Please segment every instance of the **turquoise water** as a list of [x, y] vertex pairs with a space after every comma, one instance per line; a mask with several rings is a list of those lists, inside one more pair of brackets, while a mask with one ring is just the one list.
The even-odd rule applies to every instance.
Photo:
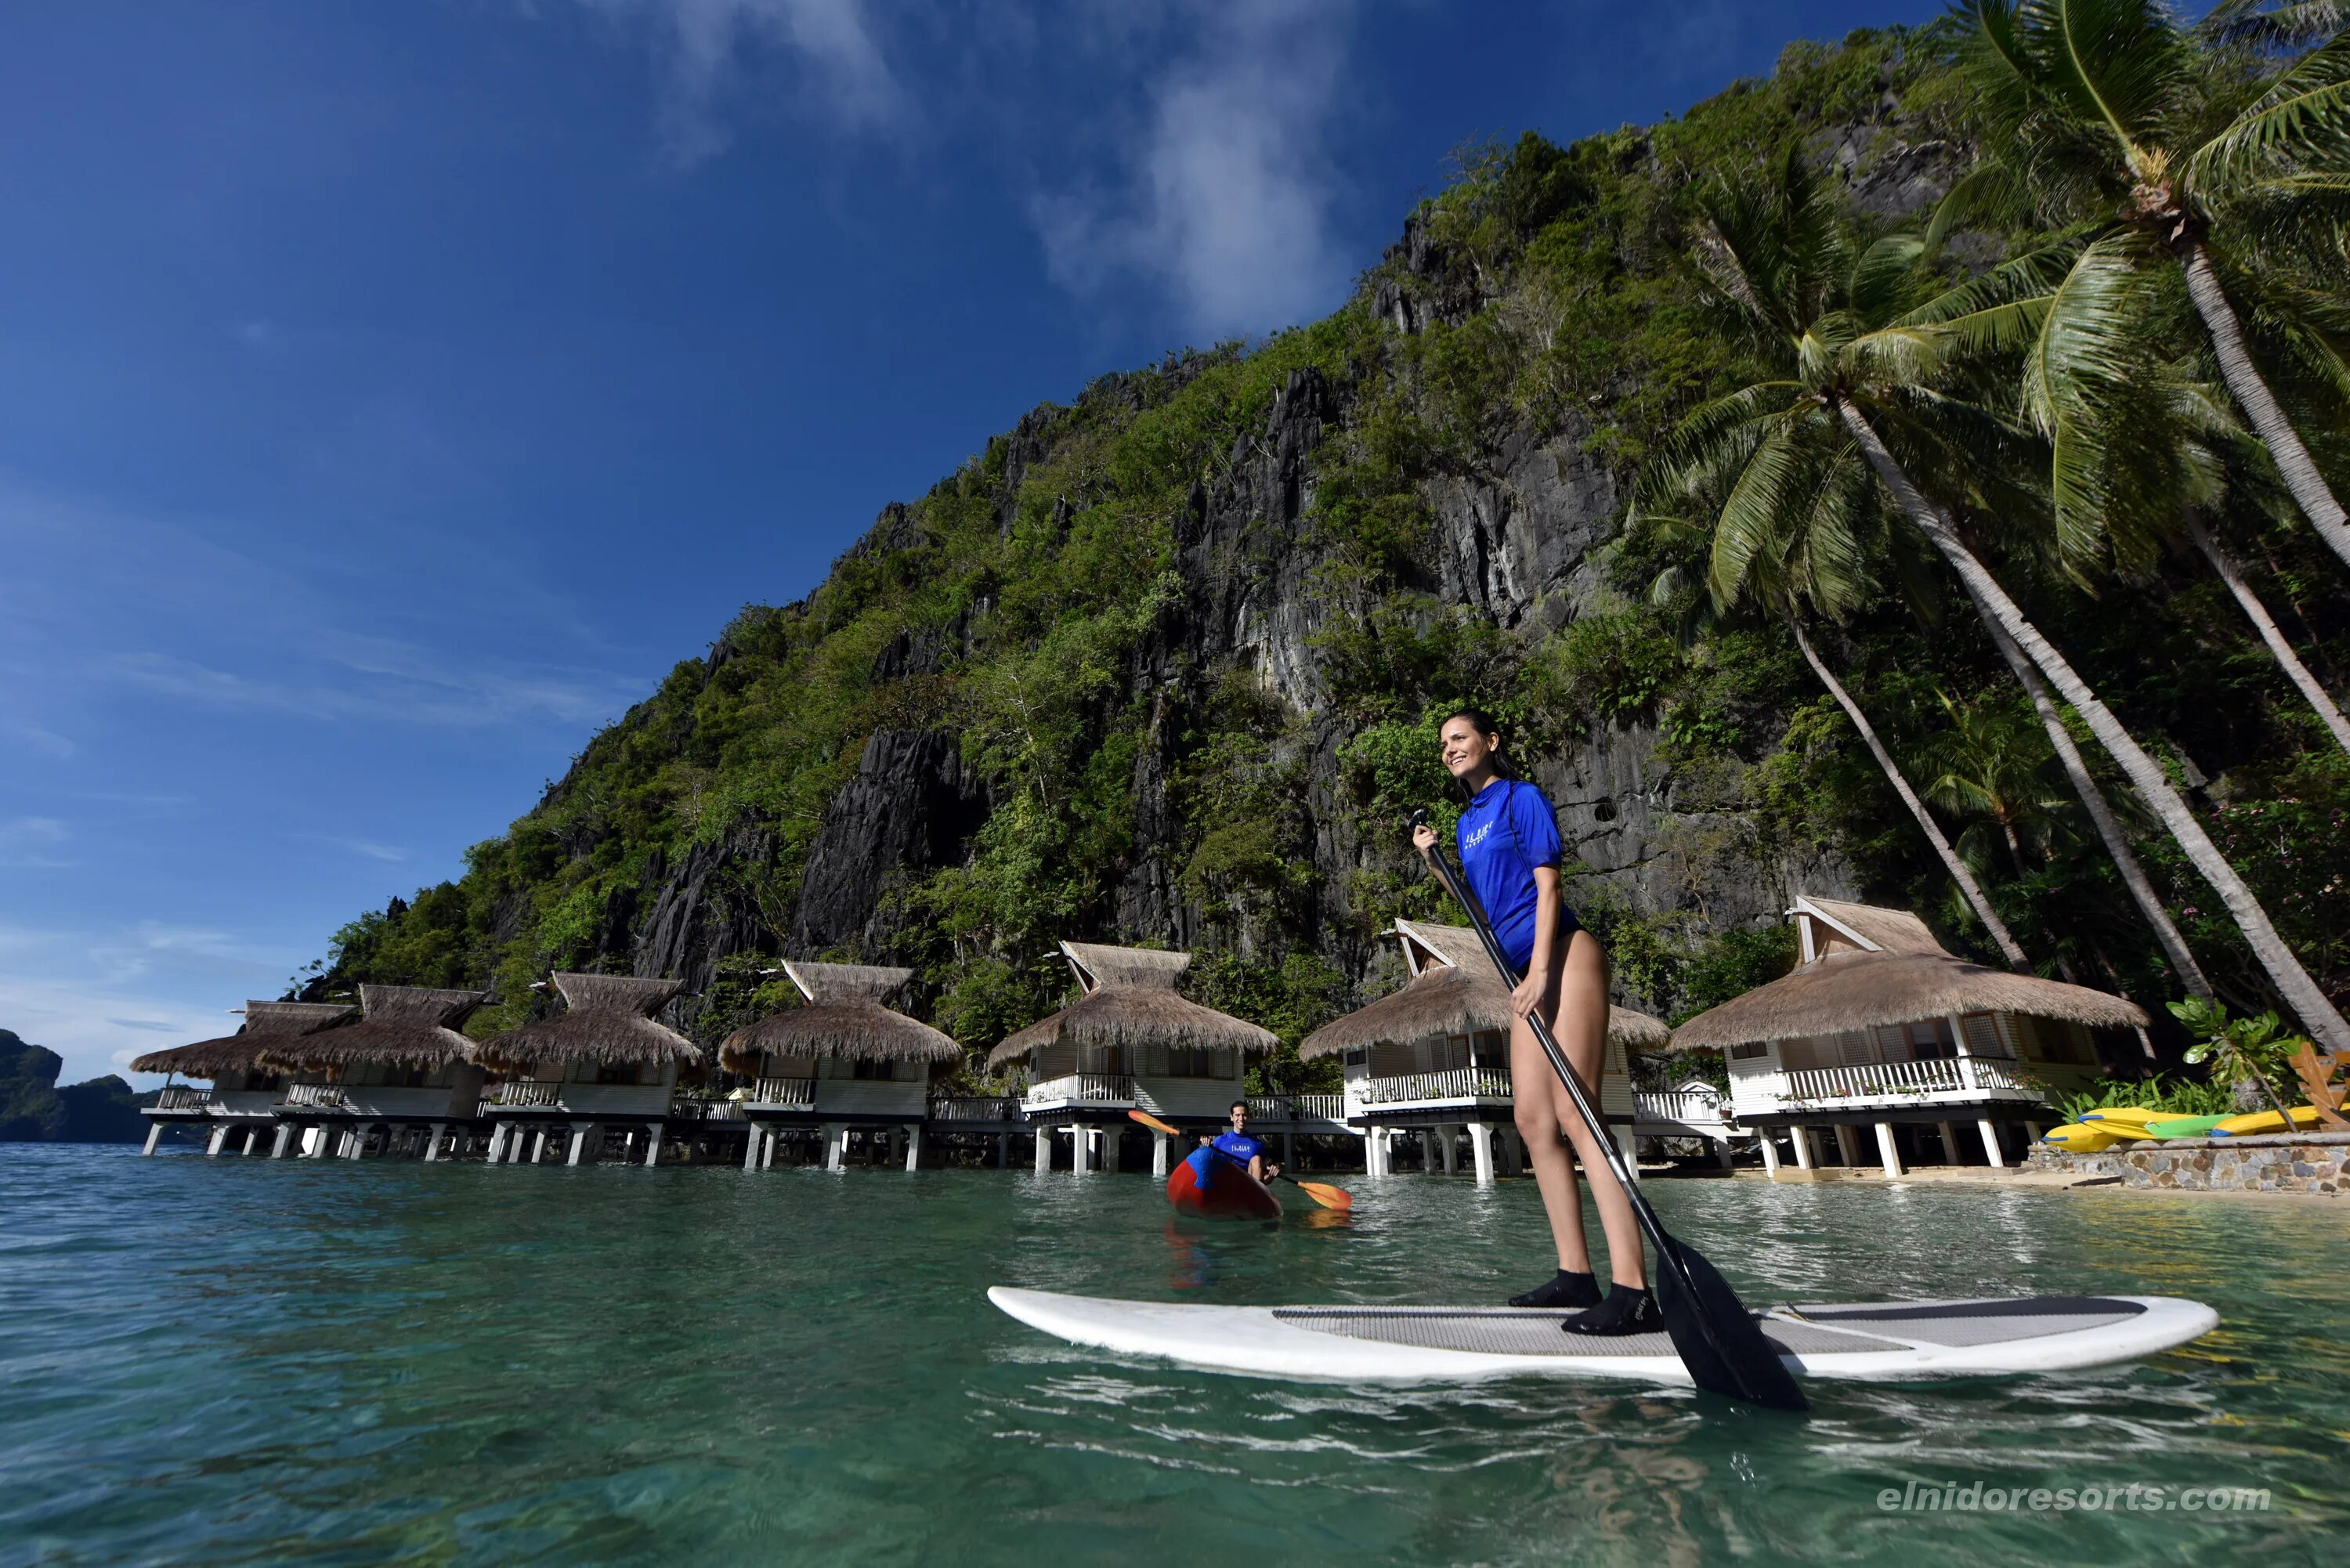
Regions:
[[[0, 1563], [1152, 1563], [1191, 1558], [1284, 1564], [1821, 1562], [2310, 1562], [2336, 1559], [2350, 1514], [2350, 1209], [2118, 1196], [1693, 1181], [1652, 1183], [1659, 1209], [1753, 1301], [2097, 1290], [2195, 1295], [2220, 1308], [2221, 1332], [2143, 1366], [2095, 1374], [1941, 1386], [1816, 1386], [1809, 1419], [1762, 1416], [1681, 1394], [1538, 1381], [1404, 1393], [1222, 1378], [1101, 1356], [1040, 1338], [984, 1303], [989, 1282], [1201, 1302], [1489, 1300], [1543, 1271], [1534, 1189], [1411, 1177], [1366, 1184], [1351, 1225], [1170, 1225], [1147, 1178], [1022, 1173], [518, 1168], [142, 1158], [126, 1148], [0, 1146]], [[1878, 1490], [1912, 1480], [2012, 1486], [2234, 1484], [2272, 1490], [2266, 1514], [1901, 1515], [1877, 1510]]]

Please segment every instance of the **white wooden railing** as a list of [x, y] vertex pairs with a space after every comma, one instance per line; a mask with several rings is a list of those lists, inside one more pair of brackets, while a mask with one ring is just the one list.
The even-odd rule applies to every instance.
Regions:
[[1511, 1094], [1511, 1075], [1506, 1068], [1471, 1066], [1442, 1071], [1365, 1079], [1361, 1097], [1365, 1103], [1383, 1105], [1423, 1101], [1447, 1101], [1481, 1098], [1508, 1098]]
[[[726, 1099], [713, 1099], [690, 1096], [678, 1096], [671, 1098], [667, 1107], [667, 1115], [671, 1120], [708, 1122], [739, 1121], [747, 1118], [743, 1103]], [[809, 1080], [789, 1080], [806, 1083]]]
[[1310, 1120], [1344, 1121], [1344, 1095], [1293, 1095], [1248, 1097], [1247, 1104], [1252, 1120], [1275, 1123]]
[[345, 1085], [324, 1083], [297, 1083], [287, 1086], [280, 1104], [294, 1108], [333, 1109], [339, 1110], [350, 1108]]
[[927, 1108], [929, 1119], [935, 1122], [998, 1122], [1015, 1123], [1021, 1121], [1020, 1100], [1014, 1096], [949, 1096], [931, 1101]]
[[550, 1081], [525, 1080], [511, 1081], [495, 1085], [484, 1097], [488, 1104], [513, 1108], [551, 1108], [559, 1106], [562, 1084]]
[[813, 1106], [816, 1079], [806, 1077], [764, 1077], [758, 1080], [752, 1096], [753, 1103], [768, 1106]]
[[1792, 1101], [1819, 1101], [1993, 1093], [2030, 1096], [2030, 1091], [2003, 1062], [1973, 1057], [1955, 1057], [1791, 1070], [1783, 1075], [1782, 1098]]
[[161, 1091], [153, 1107], [157, 1111], [178, 1111], [204, 1109], [209, 1104], [214, 1092], [211, 1089], [182, 1085], [167, 1085]]
[[1031, 1085], [1026, 1099], [1031, 1105], [1058, 1102], [1132, 1106], [1136, 1100], [1136, 1083], [1132, 1075], [1082, 1074], [1051, 1079]]
[[1635, 1119], [1641, 1124], [1671, 1123], [1694, 1127], [1723, 1127], [1728, 1121], [1726, 1098], [1711, 1094], [1687, 1090], [1635, 1093]]

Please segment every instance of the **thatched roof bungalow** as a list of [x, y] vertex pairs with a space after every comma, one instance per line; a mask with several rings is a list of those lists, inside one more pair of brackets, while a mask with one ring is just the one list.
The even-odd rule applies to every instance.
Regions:
[[907, 1168], [919, 1165], [920, 1146], [918, 1131], [926, 1111], [931, 1071], [963, 1060], [963, 1050], [949, 1035], [888, 1005], [914, 978], [910, 969], [788, 960], [782, 967], [804, 1001], [736, 1030], [723, 1044], [720, 1062], [728, 1070], [755, 1077], [743, 1108], [756, 1128], [744, 1161], [772, 1160], [772, 1136], [778, 1127], [816, 1126], [826, 1128], [826, 1164], [837, 1168], [845, 1156], [847, 1135], [856, 1127], [880, 1127], [908, 1138]]
[[1270, 1031], [1189, 1000], [1175, 988], [1191, 962], [1185, 952], [1064, 941], [1060, 946], [1082, 992], [1077, 1001], [1003, 1040], [989, 1055], [991, 1067], [1025, 1066], [1031, 1082], [1023, 1108], [1031, 1124], [1106, 1123], [1139, 1107], [1174, 1123], [1208, 1126], [1222, 1122], [1228, 1104], [1241, 1095], [1244, 1058], [1271, 1052], [1279, 1042]]
[[[457, 1027], [486, 1000], [486, 992], [469, 990], [363, 984], [359, 989], [362, 1017], [356, 1023], [269, 1042], [263, 1054], [265, 1062], [286, 1070], [323, 1075], [323, 1081], [288, 1085], [282, 1113], [303, 1125], [306, 1150], [322, 1156], [336, 1142], [353, 1156], [366, 1148], [370, 1129], [381, 1126], [388, 1148], [404, 1127], [430, 1128], [473, 1117], [484, 1075], [474, 1061], [474, 1045]], [[427, 1142], [428, 1155], [439, 1146], [437, 1130]]]
[[[1513, 1123], [1513, 1088], [1510, 1066], [1511, 991], [1472, 929], [1399, 919], [1393, 929], [1409, 976], [1399, 990], [1317, 1030], [1300, 1044], [1300, 1056], [1310, 1059], [1337, 1056], [1344, 1068], [1346, 1122], [1365, 1131], [1372, 1167], [1381, 1164], [1387, 1133], [1417, 1129], [1450, 1141], [1455, 1128], [1468, 1128], [1477, 1175], [1489, 1180], [1494, 1168], [1490, 1134]], [[1600, 1084], [1600, 1108], [1612, 1123], [1629, 1124], [1636, 1108], [1627, 1065], [1627, 1050], [1658, 1046], [1669, 1035], [1659, 1021], [1631, 1008], [1612, 1007]], [[1504, 1137], [1503, 1168], [1514, 1165], [1514, 1142]]]
[[[1946, 951], [1917, 916], [1902, 911], [1825, 898], [1798, 898], [1787, 912], [1799, 935], [1800, 962], [1791, 973], [1688, 1021], [1673, 1033], [1674, 1047], [1721, 1049], [1729, 1062], [1733, 1110], [1742, 1124], [1764, 1128], [1828, 1126], [1849, 1157], [1856, 1125], [1876, 1127], [1884, 1166], [1899, 1168], [1894, 1128], [1935, 1126], [1943, 1158], [1956, 1158], [1954, 1124], [1976, 1121], [1988, 1157], [2001, 1163], [2000, 1125], [2044, 1119], [2047, 1093], [2087, 1086], [2100, 1070], [2092, 1029], [2143, 1027], [2145, 1012], [2126, 998], [1974, 963]], [[1794, 1141], [1799, 1166], [1810, 1165], [1808, 1138], [1799, 1133]]]
[[347, 1004], [254, 1000], [244, 1003], [243, 1025], [234, 1033], [148, 1054], [134, 1059], [132, 1071], [210, 1079], [210, 1089], [198, 1089], [169, 1083], [144, 1113], [151, 1119], [146, 1152], [152, 1154], [162, 1128], [167, 1123], [205, 1121], [213, 1125], [212, 1152], [218, 1153], [231, 1125], [274, 1128], [286, 1085], [280, 1066], [264, 1059], [271, 1046], [348, 1022], [357, 1010]]
[[565, 1001], [564, 1012], [530, 1021], [491, 1038], [478, 1046], [477, 1058], [501, 1078], [484, 1096], [483, 1110], [494, 1122], [490, 1157], [493, 1163], [542, 1158], [551, 1135], [569, 1130], [567, 1164], [581, 1164], [603, 1147], [607, 1127], [618, 1127], [632, 1161], [639, 1133], [645, 1134], [645, 1164], [657, 1160], [671, 1111], [671, 1098], [681, 1072], [701, 1065], [704, 1054], [688, 1037], [651, 1017], [684, 990], [677, 980], [556, 971], [546, 983]]

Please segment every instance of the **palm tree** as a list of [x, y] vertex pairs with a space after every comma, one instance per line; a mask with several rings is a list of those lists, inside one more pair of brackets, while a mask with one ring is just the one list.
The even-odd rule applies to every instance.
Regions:
[[[2201, 90], [2195, 44], [2156, 0], [1971, 0], [1964, 57], [1982, 106], [2005, 142], [2001, 153], [1959, 183], [1936, 216], [1934, 236], [2027, 187], [2043, 214], [2065, 223], [2093, 213], [2096, 232], [2054, 302], [2052, 331], [2086, 333], [2090, 348], [2117, 340], [2130, 326], [2112, 319], [2117, 274], [2146, 268], [2166, 255], [2181, 275], [2230, 393], [2265, 445], [2299, 509], [2344, 562], [2350, 565], [2350, 520], [2253, 358], [2226, 278], [2259, 273], [2265, 251], [2286, 252], [2315, 241], [2318, 254], [2341, 265], [2340, 200], [2350, 185], [2350, 32], [2337, 35], [2280, 74], [2252, 103], [2218, 124], [2214, 95]], [[2293, 330], [2298, 282], [2262, 303], [2285, 316], [2286, 334], [2337, 393], [2350, 388], [2350, 366], [2325, 335]], [[2323, 20], [2329, 7], [2302, 5], [2269, 14], [2269, 36], [2289, 37]], [[2221, 23], [2258, 28], [2253, 7], [2238, 5]], [[2058, 438], [2059, 510], [2068, 503], [2064, 441]], [[2074, 329], [2061, 319], [2074, 310], [2106, 315]], [[2095, 405], [2076, 402], [2060, 415], [2094, 421]]]
[[2023, 973], [2032, 971], [2027, 957], [1990, 901], [1962, 857], [1940, 829], [1856, 702], [1825, 666], [1804, 631], [1800, 619], [1791, 612], [1785, 621], [1808, 666], [1851, 721], [1888, 782], [1925, 834], [1947, 871], [2012, 968]]
[[2047, 768], [2052, 754], [2037, 722], [2012, 706], [1987, 701], [1961, 703], [1939, 690], [1935, 693], [1947, 723], [1918, 748], [1928, 779], [1923, 791], [1929, 801], [1955, 815], [1984, 819], [1960, 835], [1960, 850], [1984, 858], [1984, 826], [1997, 834], [2018, 877], [2027, 877], [2026, 841], [2036, 855], [2043, 855], [2064, 795], [2053, 788]]
[[1982, 618], [2022, 651], [2088, 726], [2230, 910], [2252, 952], [2314, 1035], [2336, 1049], [2350, 1049], [2350, 1028], [2284, 941], [2255, 895], [2228, 862], [2158, 764], [1993, 577], [1947, 511], [1913, 483], [1894, 443], [1995, 502], [2002, 494], [2002, 451], [2013, 434], [1987, 410], [1935, 386], [1954, 348], [2027, 341], [2048, 318], [2047, 273], [2077, 258], [2078, 247], [2066, 240], [2015, 258], [1971, 283], [1920, 299], [1923, 241], [1893, 236], [1859, 247], [1843, 238], [1833, 210], [1792, 156], [1766, 185], [1716, 201], [1700, 229], [1696, 262], [1746, 319], [1750, 341], [1778, 374], [1695, 409], [1659, 452], [1661, 466], [1700, 486], [1720, 485], [1726, 496], [1714, 532], [1710, 579], [1716, 601], [1729, 604], [1788, 518], [1814, 504], [1822, 472], [1864, 464], [1898, 512], [1949, 566]]
[[[1838, 618], [1863, 596], [1865, 564], [1886, 548], [1887, 541], [1864, 538], [1864, 530], [1878, 523], [1866, 483], [1856, 484], [1849, 463], [1841, 474], [1825, 473], [1807, 507], [1781, 514], [1782, 531], [1752, 562], [1740, 585], [1741, 593], [1785, 625], [1810, 670], [1855, 728], [1896, 796], [1908, 811], [1973, 914], [2012, 969], [2031, 973], [2029, 960], [1965, 861], [1937, 823], [1864, 711], [1814, 648], [1803, 625], [1805, 606]], [[1694, 493], [1704, 476], [1659, 465], [1646, 470], [1636, 514], [1641, 526], [1661, 539], [1687, 543], [1710, 532], [1687, 517], [1687, 503], [1711, 500]], [[1679, 567], [1668, 567], [1651, 586], [1650, 602], [1663, 608], [1680, 597], [1686, 587]], [[1716, 616], [1731, 607], [1719, 601], [1712, 607]]]
[[2043, 680], [2028, 657], [1995, 623], [1986, 622], [1991, 639], [2024, 690], [2074, 793], [2089, 815], [2127, 891], [2157, 939], [2174, 971], [2191, 995], [2208, 1001], [2216, 999], [2214, 989], [2153, 886], [2119, 822], [2058, 711]]

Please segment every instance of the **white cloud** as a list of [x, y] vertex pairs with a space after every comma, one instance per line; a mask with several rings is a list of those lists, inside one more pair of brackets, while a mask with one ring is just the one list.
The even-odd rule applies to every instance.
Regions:
[[720, 123], [723, 100], [737, 78], [755, 72], [761, 50], [786, 50], [802, 68], [803, 90], [837, 129], [858, 132], [889, 127], [905, 114], [909, 103], [881, 51], [864, 0], [580, 0], [581, 5], [617, 19], [640, 19], [656, 31], [666, 74], [660, 113], [662, 142], [672, 160], [689, 165], [723, 151], [729, 138]]
[[1054, 280], [1076, 293], [1094, 294], [1138, 275], [1172, 289], [1194, 328], [1217, 337], [1262, 332], [1329, 309], [1346, 277], [1327, 229], [1339, 180], [1326, 145], [1325, 125], [1334, 108], [1352, 17], [1352, 0], [1259, 0], [1239, 6], [1185, 5], [1180, 16], [1197, 29], [1196, 49], [1162, 70], [1149, 88], [1150, 114], [1119, 146], [1119, 191], [1106, 194], [1098, 185], [1039, 195], [1030, 208]]
[[0, 733], [14, 737], [33, 752], [56, 760], [68, 759], [75, 754], [77, 747], [71, 740], [52, 731], [35, 724], [12, 721], [0, 721]]
[[367, 839], [319, 834], [310, 834], [304, 836], [317, 842], [338, 847], [360, 856], [392, 863], [405, 862], [409, 857], [409, 852], [404, 848]]
[[71, 864], [49, 853], [68, 840], [69, 834], [65, 823], [57, 818], [40, 815], [23, 815], [0, 822], [0, 866], [34, 868], [57, 868]]

